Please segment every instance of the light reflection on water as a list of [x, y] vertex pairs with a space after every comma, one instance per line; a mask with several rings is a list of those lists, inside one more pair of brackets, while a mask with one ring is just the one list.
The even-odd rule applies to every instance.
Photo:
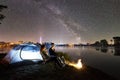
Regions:
[[66, 53], [70, 55], [74, 61], [77, 61], [78, 59], [82, 59], [82, 62], [85, 64], [90, 66], [101, 70], [106, 73], [116, 77], [120, 79], [119, 77], [120, 73], [120, 49], [117, 48], [117, 49], [113, 47], [104, 48], [96, 47], [58, 47], [57, 46], [56, 51], [61, 51]]

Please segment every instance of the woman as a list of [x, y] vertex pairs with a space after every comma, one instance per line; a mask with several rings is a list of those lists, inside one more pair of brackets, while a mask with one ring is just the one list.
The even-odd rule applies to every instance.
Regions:
[[49, 56], [48, 56], [46, 48], [44, 44], [42, 46], [41, 44], [41, 48], [40, 51], [43, 58], [45, 62], [49, 60]]

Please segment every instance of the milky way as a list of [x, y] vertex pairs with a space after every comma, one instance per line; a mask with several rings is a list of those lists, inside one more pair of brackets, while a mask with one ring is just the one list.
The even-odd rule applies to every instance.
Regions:
[[120, 35], [119, 31], [120, 27], [120, 22], [119, 24], [120, 18], [120, 0], [1, 0], [2, 4], [4, 4], [8, 5], [8, 9], [3, 11], [4, 15], [6, 15], [6, 17], [0, 26], [0, 41], [17, 41], [21, 40], [26, 41], [39, 41], [39, 37], [42, 37], [43, 41], [51, 41], [57, 43], [72, 43], [89, 42], [93, 42], [97, 40], [104, 39], [110, 40], [114, 36], [118, 36]]

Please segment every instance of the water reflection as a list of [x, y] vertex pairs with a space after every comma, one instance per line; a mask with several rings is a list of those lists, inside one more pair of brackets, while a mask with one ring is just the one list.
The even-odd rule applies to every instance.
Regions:
[[114, 47], [114, 55], [116, 56], [120, 56], [120, 47]]
[[98, 51], [100, 50], [100, 47], [97, 47], [95, 48], [97, 52]]
[[103, 53], [113, 53], [115, 57], [116, 56], [120, 56], [120, 47], [95, 47], [95, 50], [98, 51], [102, 52]]
[[106, 53], [108, 52], [108, 47], [101, 47], [101, 52]]
[[95, 47], [96, 51], [101, 51], [103, 53], [107, 53], [108, 51], [108, 47]]

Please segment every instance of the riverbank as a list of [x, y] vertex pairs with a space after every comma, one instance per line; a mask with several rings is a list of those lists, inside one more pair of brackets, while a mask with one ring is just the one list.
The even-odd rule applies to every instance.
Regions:
[[118, 80], [109, 75], [99, 70], [93, 68], [86, 65], [83, 65], [83, 68], [79, 70], [73, 67], [69, 66], [63, 67], [65, 68], [60, 68], [55, 66], [54, 63], [50, 62], [51, 63], [43, 64], [44, 63], [36, 64], [31, 64], [27, 65], [23, 64], [25, 65], [16, 66], [16, 64], [12, 67], [7, 67], [5, 68], [4, 66], [4, 69], [1, 65], [0, 68], [0, 80]]

